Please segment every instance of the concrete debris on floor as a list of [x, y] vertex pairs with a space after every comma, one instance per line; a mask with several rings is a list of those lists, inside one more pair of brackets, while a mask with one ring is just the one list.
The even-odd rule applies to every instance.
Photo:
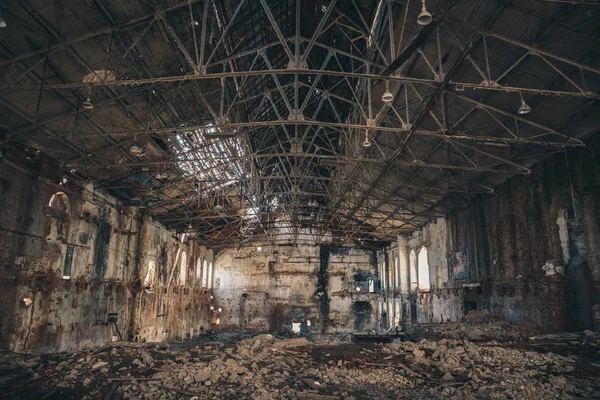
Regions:
[[473, 341], [484, 341], [495, 340], [500, 342], [525, 340], [527, 338], [540, 332], [539, 328], [534, 324], [524, 323], [512, 324], [506, 321], [500, 320], [488, 320], [475, 323], [456, 323], [434, 324], [418, 324], [415, 329], [411, 331], [411, 337], [418, 339], [424, 338], [433, 339], [445, 337], [451, 339], [467, 339]]
[[334, 334], [328, 343], [325, 335], [317, 335], [314, 342], [305, 337], [280, 339], [266, 333], [231, 343], [231, 335], [216, 341], [210, 340], [164, 344], [117, 344], [109, 347], [70, 354], [64, 353], [40, 356], [21, 355], [7, 352], [0, 353], [0, 399], [197, 399], [310, 399], [323, 400], [346, 399], [545, 399], [600, 398], [600, 337], [595, 333], [588, 331], [581, 333], [538, 335], [522, 341], [501, 343], [494, 341], [475, 343], [465, 339], [447, 339], [381, 344], [344, 343]]

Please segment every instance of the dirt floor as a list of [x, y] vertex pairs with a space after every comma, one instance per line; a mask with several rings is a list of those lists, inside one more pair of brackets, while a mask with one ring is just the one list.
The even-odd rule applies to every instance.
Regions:
[[[0, 399], [315, 399], [319, 400], [352, 399], [539, 399], [600, 398], [600, 337], [593, 332], [522, 336], [501, 343], [483, 338], [476, 343], [463, 338], [452, 338], [453, 327], [449, 327], [449, 334], [439, 331], [429, 338], [390, 344], [348, 343], [349, 336], [320, 335], [298, 338], [279, 338], [266, 334], [243, 338], [228, 334], [215, 335], [199, 341], [166, 344], [117, 344], [109, 347], [70, 354], [58, 354], [35, 356], [0, 352]], [[493, 335], [493, 327], [486, 325], [482, 329], [490, 329]]]

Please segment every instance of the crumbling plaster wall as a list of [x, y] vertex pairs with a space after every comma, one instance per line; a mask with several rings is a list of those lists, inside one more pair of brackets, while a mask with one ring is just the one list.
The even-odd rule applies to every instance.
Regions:
[[[212, 258], [212, 253], [200, 246], [180, 242], [173, 233], [143, 217], [137, 209], [120, 207], [116, 199], [95, 190], [91, 184], [81, 184], [72, 180], [61, 186], [6, 161], [0, 165], [0, 347], [19, 352], [45, 352], [68, 351], [107, 344], [114, 339], [159, 340], [182, 337], [191, 326], [210, 325], [209, 314], [203, 308], [211, 294], [200, 294], [194, 279], [189, 279], [186, 287], [179, 287], [176, 279], [169, 287], [166, 294], [158, 295], [167, 285], [158, 279], [154, 294], [145, 294], [142, 285], [149, 259], [158, 258], [158, 249], [164, 249], [166, 268], [171, 268], [178, 247], [187, 246], [190, 263], [190, 277], [194, 276], [190, 261], [199, 256]], [[70, 248], [72, 252], [71, 272], [65, 277], [65, 262]], [[167, 316], [159, 316], [158, 309], [168, 309]], [[57, 192], [61, 202], [49, 202]]]
[[[143, 288], [136, 299], [133, 328], [133, 340], [154, 342], [158, 341], [191, 339], [212, 330], [213, 316], [211, 310], [212, 282], [207, 281], [207, 277], [213, 273], [206, 270], [211, 267], [213, 262], [213, 251], [198, 245], [181, 235], [176, 236], [157, 223], [149, 222], [144, 225], [141, 238], [140, 267], [139, 275]], [[150, 269], [154, 264], [154, 272]]]
[[[600, 138], [596, 135], [585, 148], [555, 155], [534, 167], [531, 176], [513, 177], [497, 188], [493, 196], [483, 196], [473, 199], [468, 209], [456, 212], [445, 219], [439, 219], [413, 234], [409, 240], [413, 248], [422, 244], [447, 242], [445, 246], [431, 246], [428, 250], [430, 269], [440, 264], [442, 288], [453, 288], [459, 295], [442, 301], [440, 305], [455, 301], [456, 311], [466, 298], [478, 299], [478, 307], [490, 310], [493, 314], [514, 322], [533, 322], [547, 331], [589, 329], [594, 327], [593, 306], [600, 303], [600, 202], [600, 164], [598, 160]], [[465, 252], [468, 260], [468, 277], [458, 280], [442, 275], [449, 270], [443, 260], [452, 252]], [[479, 283], [481, 287], [459, 288], [471, 282]], [[435, 310], [429, 319], [435, 321]], [[436, 283], [432, 272], [431, 283]]]
[[225, 249], [218, 253], [215, 260], [215, 308], [220, 308], [220, 327], [224, 330], [238, 330], [242, 321], [243, 329], [249, 331], [283, 331], [291, 327], [292, 322], [311, 321], [311, 331], [346, 331], [372, 329], [377, 326], [376, 294], [365, 291], [357, 291], [351, 283], [369, 275], [377, 277], [374, 251], [347, 247], [302, 245], [296, 246], [277, 246], [262, 246], [261, 251], [254, 247], [245, 247], [238, 249]]

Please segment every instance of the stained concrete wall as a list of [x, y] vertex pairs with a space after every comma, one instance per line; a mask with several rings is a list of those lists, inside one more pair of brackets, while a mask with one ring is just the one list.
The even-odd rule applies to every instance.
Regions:
[[[175, 235], [143, 215], [138, 209], [121, 207], [116, 199], [97, 191], [89, 184], [81, 184], [70, 179], [62, 186], [16, 165], [3, 161], [0, 169], [0, 347], [19, 352], [45, 352], [66, 351], [107, 344], [114, 339], [152, 341], [188, 337], [210, 327], [212, 316], [209, 312], [210, 289], [203, 290], [195, 278], [196, 258], [212, 259], [212, 252], [200, 246], [183, 242]], [[151, 288], [142, 288], [150, 260], [155, 262], [154, 282]], [[173, 267], [177, 251], [187, 251], [188, 268]], [[64, 271], [66, 258], [72, 249], [71, 273]], [[180, 274], [184, 271], [189, 274], [186, 284], [181, 286]]]
[[[593, 306], [600, 303], [600, 164], [598, 160], [600, 137], [594, 137], [585, 148], [555, 155], [534, 168], [530, 176], [512, 178], [496, 189], [495, 195], [472, 199], [470, 207], [428, 225], [408, 238], [409, 248], [416, 249], [423, 245], [427, 246], [432, 292], [420, 294], [418, 305], [422, 321], [438, 321], [441, 315], [448, 315], [450, 320], [457, 319], [466, 312], [465, 306], [487, 309], [495, 315], [514, 322], [531, 322], [548, 331], [589, 329], [594, 327]], [[448, 276], [448, 263], [444, 261], [448, 254], [465, 252], [468, 262], [468, 275], [463, 280]], [[441, 302], [433, 299], [439, 289]]]
[[375, 252], [370, 250], [324, 245], [275, 246], [262, 246], [260, 251], [253, 247], [223, 250], [216, 255], [215, 266], [215, 308], [220, 309], [220, 328], [224, 330], [239, 330], [241, 325], [245, 331], [283, 331], [290, 328], [292, 323], [311, 321], [311, 331], [346, 331], [373, 329], [377, 326], [377, 295], [374, 290], [370, 294], [368, 278], [377, 279]]

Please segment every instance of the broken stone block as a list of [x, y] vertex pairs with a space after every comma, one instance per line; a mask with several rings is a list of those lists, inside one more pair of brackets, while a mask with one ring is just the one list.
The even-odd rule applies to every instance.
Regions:
[[91, 368], [93, 370], [104, 367], [110, 363], [101, 361], [94, 364]]

